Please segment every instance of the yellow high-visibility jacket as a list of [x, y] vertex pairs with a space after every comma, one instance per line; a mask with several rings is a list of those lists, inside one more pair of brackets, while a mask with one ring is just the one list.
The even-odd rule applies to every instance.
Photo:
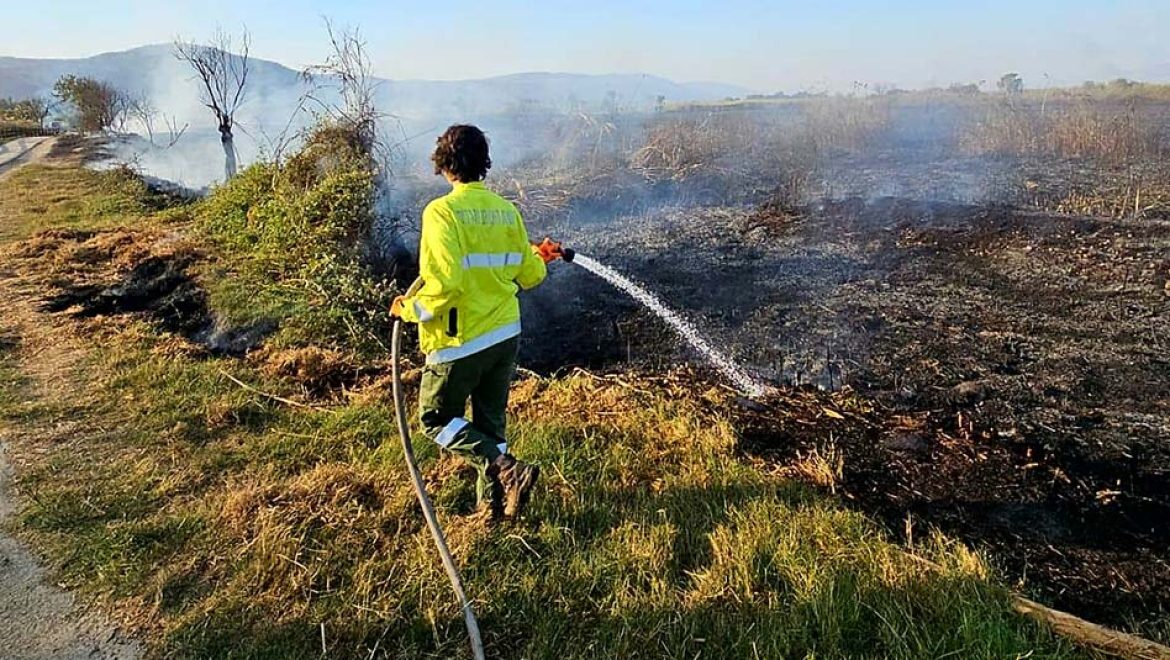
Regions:
[[418, 323], [421, 349], [426, 353], [428, 363], [444, 363], [468, 356], [521, 334], [519, 305], [516, 295], [520, 288], [529, 289], [541, 283], [547, 275], [546, 265], [531, 245], [521, 216], [513, 204], [487, 189], [481, 182], [455, 184], [450, 193], [431, 202], [424, 210], [419, 255], [422, 287], [403, 304], [402, 319]]

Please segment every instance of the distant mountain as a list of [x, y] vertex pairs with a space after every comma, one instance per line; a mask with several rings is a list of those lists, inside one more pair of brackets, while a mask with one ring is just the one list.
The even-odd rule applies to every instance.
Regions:
[[[678, 83], [652, 75], [591, 75], [556, 73], [524, 73], [477, 80], [436, 81], [422, 80], [378, 80], [378, 109], [393, 116], [382, 127], [399, 161], [429, 171], [427, 159], [437, 134], [448, 124], [469, 122], [484, 128], [492, 141], [493, 162], [500, 167], [548, 152], [550, 146], [568, 138], [558, 133], [554, 122], [534, 120], [536, 114], [579, 112], [605, 115], [612, 110], [652, 110], [659, 96], [670, 102], [712, 100], [745, 95], [750, 90], [718, 83]], [[50, 96], [53, 85], [65, 73], [98, 78], [132, 95], [146, 97], [162, 116], [154, 122], [155, 131], [165, 131], [163, 119], [188, 128], [177, 148], [158, 150], [128, 142], [119, 157], [156, 176], [198, 188], [219, 179], [222, 172], [221, 149], [213, 118], [200, 100], [199, 87], [187, 65], [174, 57], [171, 45], [154, 45], [78, 59], [33, 59], [0, 57], [0, 97]], [[273, 149], [279, 136], [290, 135], [312, 122], [318, 106], [310, 104], [303, 113], [296, 110], [306, 87], [298, 71], [274, 62], [252, 58], [246, 102], [237, 113], [237, 149], [242, 163], [251, 163]], [[133, 122], [126, 128], [142, 134], [144, 127]], [[331, 102], [329, 90], [319, 92], [326, 102]]]
[[[414, 80], [381, 80], [379, 104], [387, 111], [408, 119], [421, 119], [433, 116], [480, 115], [532, 109], [649, 109], [659, 96], [668, 101], [712, 100], [751, 93], [746, 88], [720, 83], [678, 83], [658, 76], [631, 74], [591, 75], [563, 73], [522, 73], [483, 79], [448, 81]], [[55, 81], [62, 75], [71, 73], [101, 79], [131, 93], [146, 93], [163, 112], [184, 118], [190, 113], [203, 112], [198, 105], [197, 90], [185, 65], [174, 58], [171, 45], [153, 45], [79, 59], [35, 59], [0, 57], [0, 97], [24, 97], [49, 94]], [[253, 58], [248, 108], [243, 112], [254, 121], [280, 112], [294, 102], [303, 88], [298, 72], [275, 62]]]

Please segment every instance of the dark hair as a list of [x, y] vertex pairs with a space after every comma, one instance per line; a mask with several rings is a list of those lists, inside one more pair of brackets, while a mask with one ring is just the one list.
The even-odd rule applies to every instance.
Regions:
[[484, 133], [477, 127], [470, 125], [452, 125], [437, 140], [436, 147], [431, 159], [434, 164], [436, 174], [448, 173], [461, 182], [468, 183], [484, 179], [491, 166], [488, 141]]

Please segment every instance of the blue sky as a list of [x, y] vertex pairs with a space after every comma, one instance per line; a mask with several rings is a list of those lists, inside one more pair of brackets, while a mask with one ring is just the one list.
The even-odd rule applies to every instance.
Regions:
[[1120, 77], [1170, 79], [1170, 0], [840, 0], [827, 2], [734, 0], [522, 2], [511, 0], [404, 2], [368, 0], [203, 0], [199, 2], [127, 0], [54, 0], [11, 2], [3, 9], [6, 25], [0, 55], [39, 57], [76, 57], [184, 37], [205, 38], [219, 25], [230, 28], [246, 24], [253, 35], [253, 54], [297, 67], [320, 60], [326, 51], [322, 16], [362, 29], [378, 74], [394, 78], [460, 79], [525, 71], [630, 72], [658, 74], [678, 80], [720, 80], [764, 91], [817, 88], [846, 89], [855, 81], [912, 87], [993, 79], [1005, 71], [1019, 71], [1033, 85]]

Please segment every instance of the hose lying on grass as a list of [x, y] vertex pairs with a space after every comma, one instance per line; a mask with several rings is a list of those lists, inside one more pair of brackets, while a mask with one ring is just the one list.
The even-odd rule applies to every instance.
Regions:
[[392, 367], [393, 393], [397, 425], [413, 487], [427, 523], [453, 588], [460, 602], [473, 653], [476, 660], [484, 660], [485, 656], [477, 621], [471, 604], [464, 590], [458, 570], [450, 553], [433, 507], [425, 489], [423, 480], [414, 455], [406, 414], [406, 408], [402, 391], [400, 352], [403, 322], [399, 319], [395, 319], [392, 334]]

